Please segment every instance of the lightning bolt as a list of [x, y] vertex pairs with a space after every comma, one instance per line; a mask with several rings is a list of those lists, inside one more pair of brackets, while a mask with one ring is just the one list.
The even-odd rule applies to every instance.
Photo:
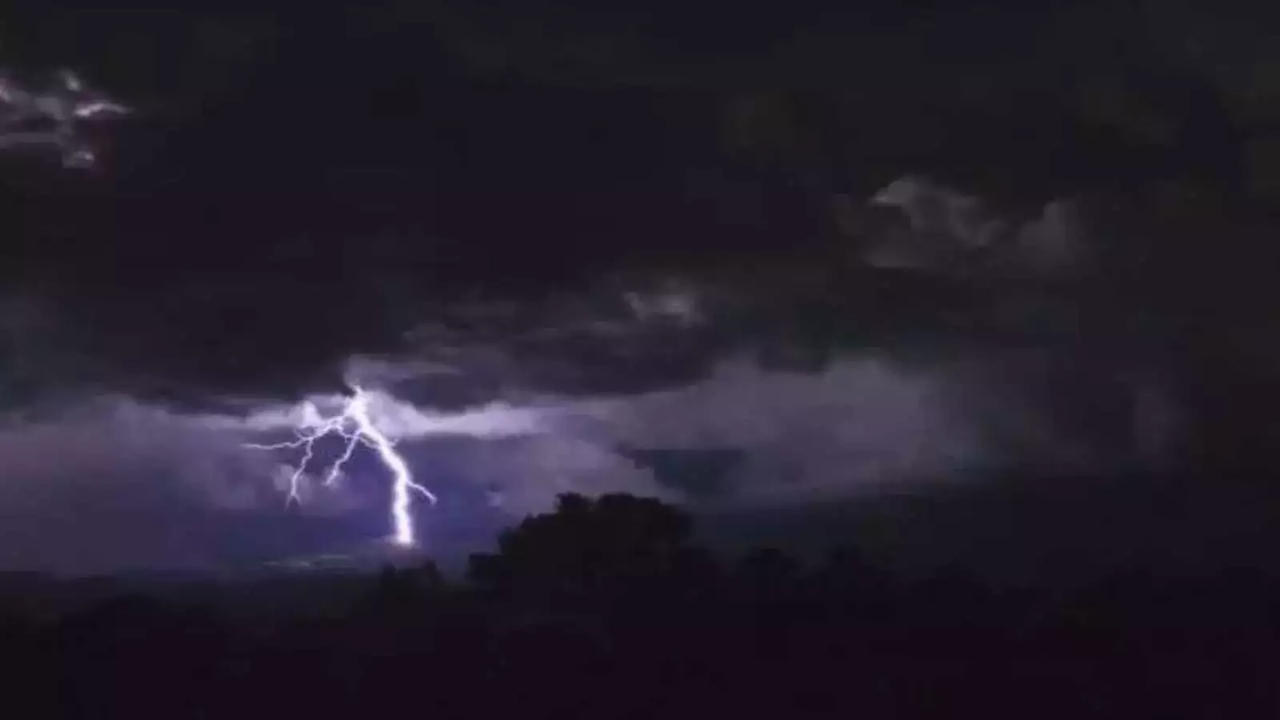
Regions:
[[416, 532], [411, 511], [413, 493], [420, 494], [434, 504], [437, 497], [413, 479], [412, 472], [404, 458], [396, 449], [395, 444], [374, 422], [369, 411], [369, 395], [357, 384], [341, 406], [341, 412], [331, 417], [322, 417], [314, 404], [308, 402], [304, 407], [299, 429], [295, 428], [296, 439], [272, 444], [247, 443], [248, 447], [265, 450], [302, 449], [302, 459], [292, 472], [286, 505], [300, 501], [300, 487], [308, 467], [313, 459], [316, 443], [326, 437], [338, 437], [344, 440], [343, 452], [330, 466], [325, 476], [324, 486], [333, 486], [360, 445], [374, 451], [393, 476], [393, 491], [390, 512], [394, 533], [391, 540], [402, 547], [416, 545]]

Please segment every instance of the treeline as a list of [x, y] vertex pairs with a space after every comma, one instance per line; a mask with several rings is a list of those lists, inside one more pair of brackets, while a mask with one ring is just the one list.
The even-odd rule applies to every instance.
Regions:
[[43, 619], [11, 613], [0, 625], [8, 698], [15, 716], [112, 717], [134, 712], [174, 717], [284, 716], [555, 717], [938, 717], [957, 713], [1048, 718], [1115, 717], [1263, 717], [1280, 707], [1280, 688], [1274, 682], [1280, 636], [1280, 588], [1258, 575], [1233, 573], [1199, 582], [1163, 582], [1133, 573], [1072, 591], [1039, 592], [1000, 590], [957, 575], [907, 582], [845, 550], [832, 551], [823, 562], [808, 567], [778, 551], [762, 549], [728, 562], [693, 544], [690, 518], [657, 501], [616, 494], [593, 500], [567, 494], [554, 513], [531, 517], [502, 535], [496, 553], [473, 557], [465, 581], [450, 582], [430, 563], [413, 569], [386, 568], [332, 613], [230, 615], [203, 601], [129, 595]]

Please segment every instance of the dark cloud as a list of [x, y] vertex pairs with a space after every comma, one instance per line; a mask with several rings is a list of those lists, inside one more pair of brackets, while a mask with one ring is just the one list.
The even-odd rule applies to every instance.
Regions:
[[[395, 32], [341, 14], [320, 18], [309, 36], [271, 39], [279, 47], [231, 92], [197, 69], [231, 63], [221, 43], [193, 43], [179, 64], [193, 71], [189, 81], [127, 82], [160, 61], [116, 67], [107, 81], [141, 94], [142, 84], [201, 103], [139, 101], [138, 117], [105, 141], [103, 169], [91, 178], [49, 178], [9, 194], [24, 275], [39, 275], [100, 365], [144, 379], [156, 393], [191, 387], [262, 392], [332, 383], [331, 369], [351, 353], [399, 350], [405, 333], [478, 291], [501, 302], [540, 306], [551, 291], [582, 291], [605, 273], [714, 272], [787, 262], [825, 263], [831, 237], [824, 199], [768, 169], [754, 168], [721, 151], [721, 92], [602, 82], [586, 86], [551, 86], [541, 80], [477, 76], [422, 47], [434, 19], [455, 13], [452, 4], [424, 13], [426, 23]], [[530, 27], [548, 25], [538, 12], [495, 15], [503, 23]], [[595, 24], [572, 12], [564, 17], [569, 35], [591, 38]], [[188, 28], [184, 34], [227, 36], [226, 18]], [[249, 43], [273, 36], [249, 22], [242, 37]], [[185, 36], [168, 20], [163, 36]], [[777, 34], [780, 27], [762, 19], [756, 25]], [[559, 318], [524, 320], [542, 328]], [[648, 38], [641, 57], [658, 52]]]
[[[91, 364], [152, 395], [236, 392], [296, 394], [338, 382], [336, 370], [350, 354], [400, 352], [434, 325], [454, 323], [443, 343], [484, 347], [496, 342], [519, 361], [502, 373], [525, 372], [546, 385], [602, 387], [647, 376], [681, 382], [707, 370], [707, 358], [727, 351], [723, 330], [621, 339], [562, 325], [597, 322], [621, 296], [597, 291], [601, 276], [684, 275], [703, 285], [733, 273], [737, 295], [777, 294], [787, 267], [825, 291], [842, 253], [829, 210], [830, 195], [883, 181], [921, 156], [913, 150], [876, 167], [852, 186], [841, 186], [848, 148], [825, 137], [844, 129], [799, 133], [793, 156], [761, 167], [752, 157], [725, 152], [720, 120], [735, 84], [681, 89], [613, 81], [573, 85], [548, 84], [538, 73], [513, 79], [457, 67], [420, 39], [456, 31], [449, 18], [496, 21], [498, 42], [519, 46], [502, 28], [562, 28], [569, 38], [610, 37], [608, 23], [631, 24], [614, 13], [497, 12], [436, 2], [417, 13], [422, 22], [397, 31], [341, 13], [320, 17], [310, 35], [282, 38], [245, 21], [244, 43], [279, 42], [271, 57], [258, 57], [252, 77], [228, 89], [196, 71], [259, 56], [245, 48], [229, 55], [223, 42], [195, 43], [181, 64], [193, 70], [189, 83], [171, 77], [164, 91], [201, 99], [200, 105], [140, 102], [139, 117], [106, 141], [103, 169], [92, 178], [52, 179], [10, 193], [23, 275], [38, 276]], [[663, 46], [646, 30], [635, 62], [659, 63]], [[464, 309], [516, 307], [503, 321], [457, 317]], [[756, 19], [763, 48], [786, 35], [777, 19]], [[183, 32], [226, 38], [229, 19], [218, 17]], [[793, 18], [798, 27], [813, 27], [827, 18], [816, 10]], [[681, 12], [671, 16], [692, 29], [718, 16], [698, 20]], [[136, 62], [113, 71], [124, 88]], [[736, 331], [756, 325], [755, 317], [738, 314]], [[565, 311], [565, 294], [590, 308]], [[840, 114], [821, 102], [814, 106], [838, 122]], [[904, 131], [902, 141], [925, 143], [925, 139]], [[995, 146], [973, 142], [975, 154]], [[167, 37], [185, 36], [166, 24]]]

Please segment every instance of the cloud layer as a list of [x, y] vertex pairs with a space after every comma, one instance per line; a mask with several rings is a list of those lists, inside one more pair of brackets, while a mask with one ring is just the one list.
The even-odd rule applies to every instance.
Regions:
[[[933, 483], [970, 479], [1006, 465], [1088, 471], [1143, 460], [1142, 452], [1159, 454], [1167, 416], [1160, 393], [1138, 397], [1141, 407], [1102, 437], [1073, 436], [1071, 422], [1093, 429], [1115, 408], [1093, 408], [1091, 419], [1060, 412], [1028, 392], [1044, 385], [1041, 377], [996, 387], [991, 376], [958, 362], [907, 371], [881, 356], [840, 359], [819, 372], [769, 370], [744, 357], [725, 359], [697, 383], [633, 394], [542, 396], [525, 407], [499, 403], [460, 411], [430, 409], [430, 400], [378, 395], [376, 420], [383, 422], [421, 481], [442, 497], [437, 507], [420, 504], [416, 511], [430, 550], [436, 527], [487, 526], [552, 508], [557, 493], [632, 492], [704, 508], [773, 507], [927, 489]], [[359, 528], [371, 540], [387, 533], [387, 472], [373, 456], [358, 454], [335, 486], [322, 486], [318, 471], [305, 478], [301, 504], [285, 511], [286, 479], [299, 454], [246, 448], [245, 441], [270, 441], [336, 408], [339, 398], [318, 396], [295, 406], [260, 406], [240, 415], [179, 412], [118, 397], [102, 399], [40, 418], [16, 416], [0, 430], [0, 492], [5, 510], [7, 564], [73, 571], [102, 570], [139, 565], [205, 567], [226, 562], [219, 549], [235, 518], [271, 518], [276, 530], [256, 525], [263, 554], [282, 544], [300, 518], [327, 525], [335, 538]], [[728, 454], [714, 488], [698, 487], [712, 467], [687, 465], [708, 453]], [[338, 441], [317, 451], [319, 462], [331, 462], [340, 450]]]
[[[1114, 329], [1127, 308], [1098, 313], [1067, 284], [1043, 293], [1018, 280], [1069, 279], [1088, 239], [1068, 204], [1053, 204], [1039, 217], [996, 238], [973, 233], [984, 226], [976, 199], [948, 201], [950, 190], [907, 178], [878, 199], [905, 212], [873, 245], [872, 270], [788, 266], [720, 275], [612, 276], [583, 288], [516, 302], [477, 294], [423, 310], [396, 352], [350, 353], [331, 372], [333, 388], [358, 384], [368, 392], [371, 416], [410, 460], [419, 480], [442, 496], [439, 507], [417, 509], [429, 545], [433, 528], [486, 527], [552, 507], [557, 493], [633, 492], [705, 508], [772, 507], [907, 491], [1013, 469], [1044, 474], [1090, 473], [1150, 466], [1169, 459], [1178, 430], [1178, 397], [1142, 338]], [[15, 412], [0, 431], [0, 485], [11, 542], [4, 563], [83, 571], [133, 565], [217, 566], [231, 517], [269, 519], [259, 544], [269, 554], [303, 524], [374, 539], [386, 533], [387, 473], [372, 457], [356, 457], [336, 485], [326, 488], [315, 471], [303, 477], [301, 506], [284, 509], [289, 476], [299, 455], [245, 447], [248, 442], [275, 442], [341, 411], [345, 398], [333, 391], [299, 393], [299, 386], [254, 397], [205, 386], [177, 401], [132, 383], [143, 374], [115, 373], [56, 338], [70, 327], [36, 304], [9, 303], [3, 315], [15, 365], [44, 412]], [[59, 358], [97, 369], [96, 381], [58, 395], [58, 379], [37, 376]], [[876, 259], [926, 235], [935, 250], [913, 256], [906, 273], [875, 270]], [[977, 251], [995, 262], [949, 262]], [[821, 363], [776, 362], [816, 352]], [[338, 448], [324, 446], [318, 459], [331, 463]]]

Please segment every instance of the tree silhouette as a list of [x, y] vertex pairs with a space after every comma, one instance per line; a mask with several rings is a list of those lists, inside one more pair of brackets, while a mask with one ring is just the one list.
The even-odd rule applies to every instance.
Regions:
[[[1205, 582], [1175, 581], [1131, 568], [1089, 586], [1000, 591], [958, 571], [915, 579], [876, 568], [855, 549], [835, 549], [817, 566], [804, 565], [774, 549], [752, 550], [722, 572], [692, 544], [690, 518], [662, 502], [618, 495], [594, 499], [566, 494], [553, 512], [528, 518], [504, 535], [498, 552], [473, 559], [473, 586], [446, 583], [432, 564], [303, 583], [314, 592], [342, 595], [359, 588], [361, 601], [338, 613], [221, 617], [204, 608], [205, 599], [193, 594], [123, 594], [64, 610], [51, 620], [0, 619], [0, 657], [10, 660], [11, 701], [50, 709], [42, 717], [178, 713], [186, 717], [222, 717], [249, 709], [328, 716], [395, 712], [407, 702], [434, 717], [524, 714], [549, 717], [704, 717], [710, 712], [749, 714], [772, 711], [818, 717], [935, 717], [940, 710], [1045, 717], [1146, 717], [1154, 706], [1162, 717], [1273, 716], [1280, 705], [1274, 682], [1278, 591], [1274, 578], [1227, 572]], [[240, 591], [259, 593], [270, 588], [249, 584]]]
[[518, 526], [500, 534], [498, 554], [472, 556], [467, 578], [476, 586], [534, 603], [552, 603], [557, 607], [577, 607], [619, 600], [629, 593], [643, 593], [661, 586], [672, 587], [678, 579], [706, 570], [706, 558], [691, 546], [692, 522], [685, 513], [660, 501], [621, 494], [609, 494], [593, 500], [573, 493], [559, 496], [555, 512], [525, 518]]

